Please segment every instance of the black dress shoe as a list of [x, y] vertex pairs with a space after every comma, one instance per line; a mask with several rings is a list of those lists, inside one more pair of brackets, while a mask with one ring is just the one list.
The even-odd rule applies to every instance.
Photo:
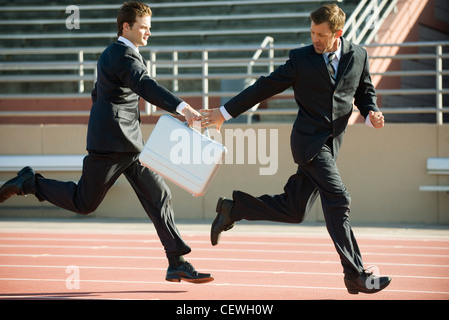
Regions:
[[228, 200], [223, 197], [220, 197], [217, 203], [216, 211], [217, 215], [211, 226], [211, 232], [210, 236], [211, 240], [211, 244], [214, 246], [218, 244], [220, 238], [221, 232], [229, 230], [234, 227], [234, 222], [231, 218], [231, 211], [233, 207], [234, 203], [232, 200]]
[[370, 294], [378, 292], [382, 290], [388, 286], [392, 280], [391, 277], [384, 276], [382, 277], [376, 276], [371, 272], [364, 271], [362, 274], [354, 277], [349, 277], [345, 276], [344, 281], [347, 289], [350, 294], [357, 294], [360, 292]]
[[26, 183], [31, 182], [35, 175], [34, 171], [31, 167], [27, 166], [20, 170], [17, 174], [17, 176], [7, 181], [0, 189], [0, 204], [14, 195], [25, 195], [31, 193], [32, 191], [30, 187], [27, 188]]
[[167, 270], [166, 280], [172, 282], [181, 282], [181, 280], [197, 284], [205, 283], [213, 281], [214, 279], [211, 274], [200, 273], [199, 274], [189, 262], [185, 261], [181, 266], [169, 266]]

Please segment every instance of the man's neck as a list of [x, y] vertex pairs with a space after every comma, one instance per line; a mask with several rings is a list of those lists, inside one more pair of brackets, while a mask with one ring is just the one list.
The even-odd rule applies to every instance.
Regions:
[[135, 45], [129, 40], [126, 38], [122, 36], [119, 36], [118, 41], [120, 41], [124, 43], [128, 46], [135, 50], [137, 52], [139, 52], [139, 48]]
[[335, 42], [331, 52], [335, 52], [339, 49], [341, 45], [341, 41], [340, 38], [337, 38]]

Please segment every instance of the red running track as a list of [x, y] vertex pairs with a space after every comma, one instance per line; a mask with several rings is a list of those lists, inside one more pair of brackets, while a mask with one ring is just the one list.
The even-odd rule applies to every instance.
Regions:
[[216, 280], [207, 284], [171, 283], [164, 280], [167, 263], [157, 235], [151, 231], [138, 231], [90, 230], [82, 232], [71, 230], [60, 231], [52, 229], [0, 229], [0, 299], [124, 299], [195, 300], [318, 300], [330, 299], [351, 300], [449, 300], [449, 237], [378, 236], [364, 235], [357, 236], [366, 268], [372, 265], [377, 274], [391, 275], [393, 279], [389, 287], [382, 292], [372, 295], [349, 295], [344, 287], [342, 271], [337, 254], [327, 234], [275, 234], [228, 232], [223, 235], [221, 243], [215, 248], [210, 245], [208, 232], [201, 230], [184, 233], [184, 238], [194, 250], [186, 258], [200, 271], [211, 272]]

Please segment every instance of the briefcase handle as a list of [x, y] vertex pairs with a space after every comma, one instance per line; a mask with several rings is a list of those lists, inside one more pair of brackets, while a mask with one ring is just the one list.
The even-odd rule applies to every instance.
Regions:
[[204, 128], [204, 132], [201, 132], [201, 127], [200, 130], [197, 130], [198, 127], [190, 126], [189, 126], [187, 121], [182, 122], [188, 127], [190, 127], [195, 130], [206, 136], [207, 138], [211, 139], [210, 135], [209, 130], [206, 126], [206, 128]]

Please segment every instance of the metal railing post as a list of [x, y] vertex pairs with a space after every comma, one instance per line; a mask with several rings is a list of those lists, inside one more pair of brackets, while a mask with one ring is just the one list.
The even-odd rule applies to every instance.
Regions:
[[178, 92], [179, 88], [179, 83], [178, 76], [179, 72], [178, 59], [178, 51], [173, 51], [172, 55], [173, 59], [173, 76], [174, 76], [172, 84], [172, 88], [173, 92]]
[[[79, 67], [79, 76], [82, 77], [84, 76], [84, 64], [83, 66], [84, 60], [84, 54], [83, 50], [80, 50], [78, 53], [78, 60], [80, 64]], [[78, 83], [78, 92], [80, 93], [84, 93], [84, 80], [82, 79], [80, 79]]]
[[442, 45], [438, 44], [436, 46], [436, 110], [436, 116], [438, 126], [443, 124], [443, 77], [442, 70], [443, 72], [442, 53], [443, 55]]
[[208, 58], [208, 51], [204, 50], [202, 52], [202, 100], [203, 104], [202, 105], [203, 109], [209, 109], [209, 81], [208, 77], [209, 73]]
[[[273, 63], [274, 55], [274, 38], [270, 36], [266, 36], [262, 42], [259, 49], [255, 52], [251, 60], [248, 65], [247, 70], [248, 77], [245, 81], [245, 88], [251, 85], [256, 81], [251, 76], [253, 73], [253, 67], [255, 63], [260, 57], [263, 52], [263, 48], [270, 47], [270, 50], [268, 51], [269, 59], [269, 66], [268, 70], [270, 74], [274, 69], [274, 61]], [[250, 124], [252, 123], [252, 112], [258, 109], [259, 103], [251, 108], [247, 116], [247, 123]]]
[[269, 63], [269, 67], [268, 72], [270, 73], [274, 71], [274, 38], [273, 41], [271, 41], [269, 45], [270, 47], [269, 54], [269, 58], [270, 62]]
[[[156, 64], [156, 52], [154, 51], [150, 51], [150, 58], [147, 62], [147, 69], [149, 73], [150, 77], [155, 78], [156, 76], [157, 69]], [[150, 102], [145, 101], [145, 113], [148, 115], [150, 115], [156, 111], [156, 107], [149, 103]]]

